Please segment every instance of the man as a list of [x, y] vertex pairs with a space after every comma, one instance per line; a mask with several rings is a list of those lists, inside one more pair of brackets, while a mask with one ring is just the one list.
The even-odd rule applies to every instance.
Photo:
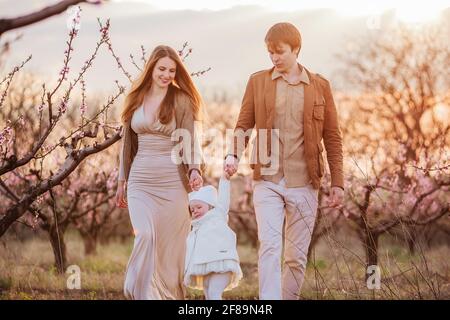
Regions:
[[[274, 67], [251, 75], [244, 95], [238, 120], [234, 132], [234, 144], [225, 160], [224, 169], [230, 175], [236, 173], [241, 155], [247, 146], [249, 138], [245, 137], [244, 142], [239, 145], [239, 136], [247, 134], [256, 126], [257, 131], [254, 151], [256, 162], [250, 165], [253, 169], [253, 198], [260, 242], [258, 267], [259, 277], [259, 299], [298, 299], [303, 281], [306, 266], [308, 250], [315, 221], [318, 204], [318, 191], [324, 171], [322, 139], [325, 146], [331, 177], [330, 206], [337, 207], [342, 204], [344, 191], [342, 140], [337, 113], [329, 82], [320, 75], [312, 73], [297, 62], [301, 46], [301, 35], [295, 26], [289, 23], [278, 23], [270, 28], [265, 39], [268, 51]], [[284, 265], [281, 272], [282, 236], [284, 219], [285, 221]], [[264, 156], [270, 156], [270, 164], [262, 161]]]

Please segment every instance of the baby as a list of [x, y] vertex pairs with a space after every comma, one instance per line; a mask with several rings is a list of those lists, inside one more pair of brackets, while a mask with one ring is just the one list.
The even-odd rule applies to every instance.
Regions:
[[228, 227], [228, 214], [230, 202], [230, 184], [229, 177], [226, 173], [219, 181], [219, 192], [212, 186], [205, 186], [196, 191], [189, 193], [189, 206], [192, 217], [192, 229], [187, 238], [184, 284], [190, 288], [203, 289], [206, 300], [221, 300], [223, 292], [236, 287], [242, 276], [236, 245], [236, 234]]

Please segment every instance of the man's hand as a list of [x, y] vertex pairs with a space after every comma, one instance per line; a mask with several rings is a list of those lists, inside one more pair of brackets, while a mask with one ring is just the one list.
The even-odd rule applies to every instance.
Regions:
[[344, 190], [341, 188], [336, 186], [331, 188], [331, 192], [330, 197], [328, 203], [331, 207], [338, 208], [342, 207], [343, 203], [344, 195]]
[[203, 180], [199, 172], [199, 171], [194, 169], [194, 170], [191, 171], [189, 179], [189, 184], [191, 188], [195, 191], [198, 191], [203, 185]]
[[224, 165], [224, 173], [231, 177], [232, 176], [237, 172], [238, 168], [238, 160], [232, 155], [228, 155], [225, 160]]

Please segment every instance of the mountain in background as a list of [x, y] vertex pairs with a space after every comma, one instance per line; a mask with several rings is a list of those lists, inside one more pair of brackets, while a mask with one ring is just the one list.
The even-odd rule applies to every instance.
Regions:
[[[179, 50], [186, 40], [194, 50], [186, 62], [190, 71], [197, 71], [211, 67], [211, 71], [195, 80], [204, 95], [208, 95], [218, 89], [227, 91], [232, 97], [240, 97], [249, 75], [259, 70], [272, 67], [264, 43], [264, 36], [269, 27], [277, 22], [286, 21], [294, 23], [301, 31], [303, 43], [299, 61], [311, 70], [333, 79], [338, 65], [336, 54], [344, 51], [353, 41], [374, 35], [378, 32], [383, 32], [384, 22], [389, 21], [391, 13], [386, 13], [381, 19], [381, 28], [371, 28], [373, 17], [344, 17], [328, 9], [287, 12], [273, 12], [257, 6], [241, 6], [219, 11], [194, 11], [190, 10], [162, 11], [144, 3], [134, 2], [110, 2], [99, 6], [82, 5], [81, 29], [74, 45], [75, 53], [71, 65], [71, 70], [77, 70], [90, 55], [99, 37], [97, 17], [103, 20], [111, 18], [111, 39], [116, 52], [121, 58], [127, 70], [135, 76], [137, 69], [130, 63], [129, 54], [133, 54], [137, 60], [140, 55], [140, 45], [144, 45], [149, 54], [152, 48], [159, 44], [167, 44]], [[49, 79], [56, 79], [63, 62], [63, 55], [68, 32], [66, 21], [69, 15], [61, 14], [34, 25], [7, 33], [4, 37], [11, 37], [18, 32], [23, 33], [23, 38], [13, 45], [12, 53], [7, 60], [7, 66], [15, 65], [26, 58], [30, 53], [34, 56], [26, 68]], [[86, 79], [91, 91], [95, 90], [109, 92], [115, 88], [114, 79], [119, 80], [123, 84], [128, 84], [128, 80], [118, 70], [114, 60], [104, 47]], [[0, 17], [16, 16], [25, 14], [49, 4], [49, 1], [18, 1], [2, 0], [0, 4]], [[337, 87], [345, 87], [344, 83], [332, 83]], [[442, 32], [450, 32], [448, 28]]]

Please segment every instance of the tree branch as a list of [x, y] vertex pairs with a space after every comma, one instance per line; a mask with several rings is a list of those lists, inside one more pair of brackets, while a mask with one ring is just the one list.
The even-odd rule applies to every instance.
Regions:
[[56, 174], [24, 193], [25, 196], [16, 204], [9, 208], [7, 210], [5, 214], [0, 221], [0, 237], [3, 235], [11, 224], [25, 213], [38, 196], [46, 192], [55, 186], [60, 184], [85, 158], [92, 154], [94, 154], [108, 148], [120, 139], [120, 132], [116, 132], [116, 134], [102, 142], [102, 143], [87, 147], [79, 151], [74, 152], [68, 156], [66, 160]]
[[0, 19], [0, 38], [3, 33], [8, 31], [30, 25], [46, 19], [54, 15], [60, 14], [65, 11], [68, 7], [84, 2], [89, 2], [86, 0], [64, 0], [52, 5], [48, 6], [40, 10], [23, 16], [12, 18], [8, 18]]

